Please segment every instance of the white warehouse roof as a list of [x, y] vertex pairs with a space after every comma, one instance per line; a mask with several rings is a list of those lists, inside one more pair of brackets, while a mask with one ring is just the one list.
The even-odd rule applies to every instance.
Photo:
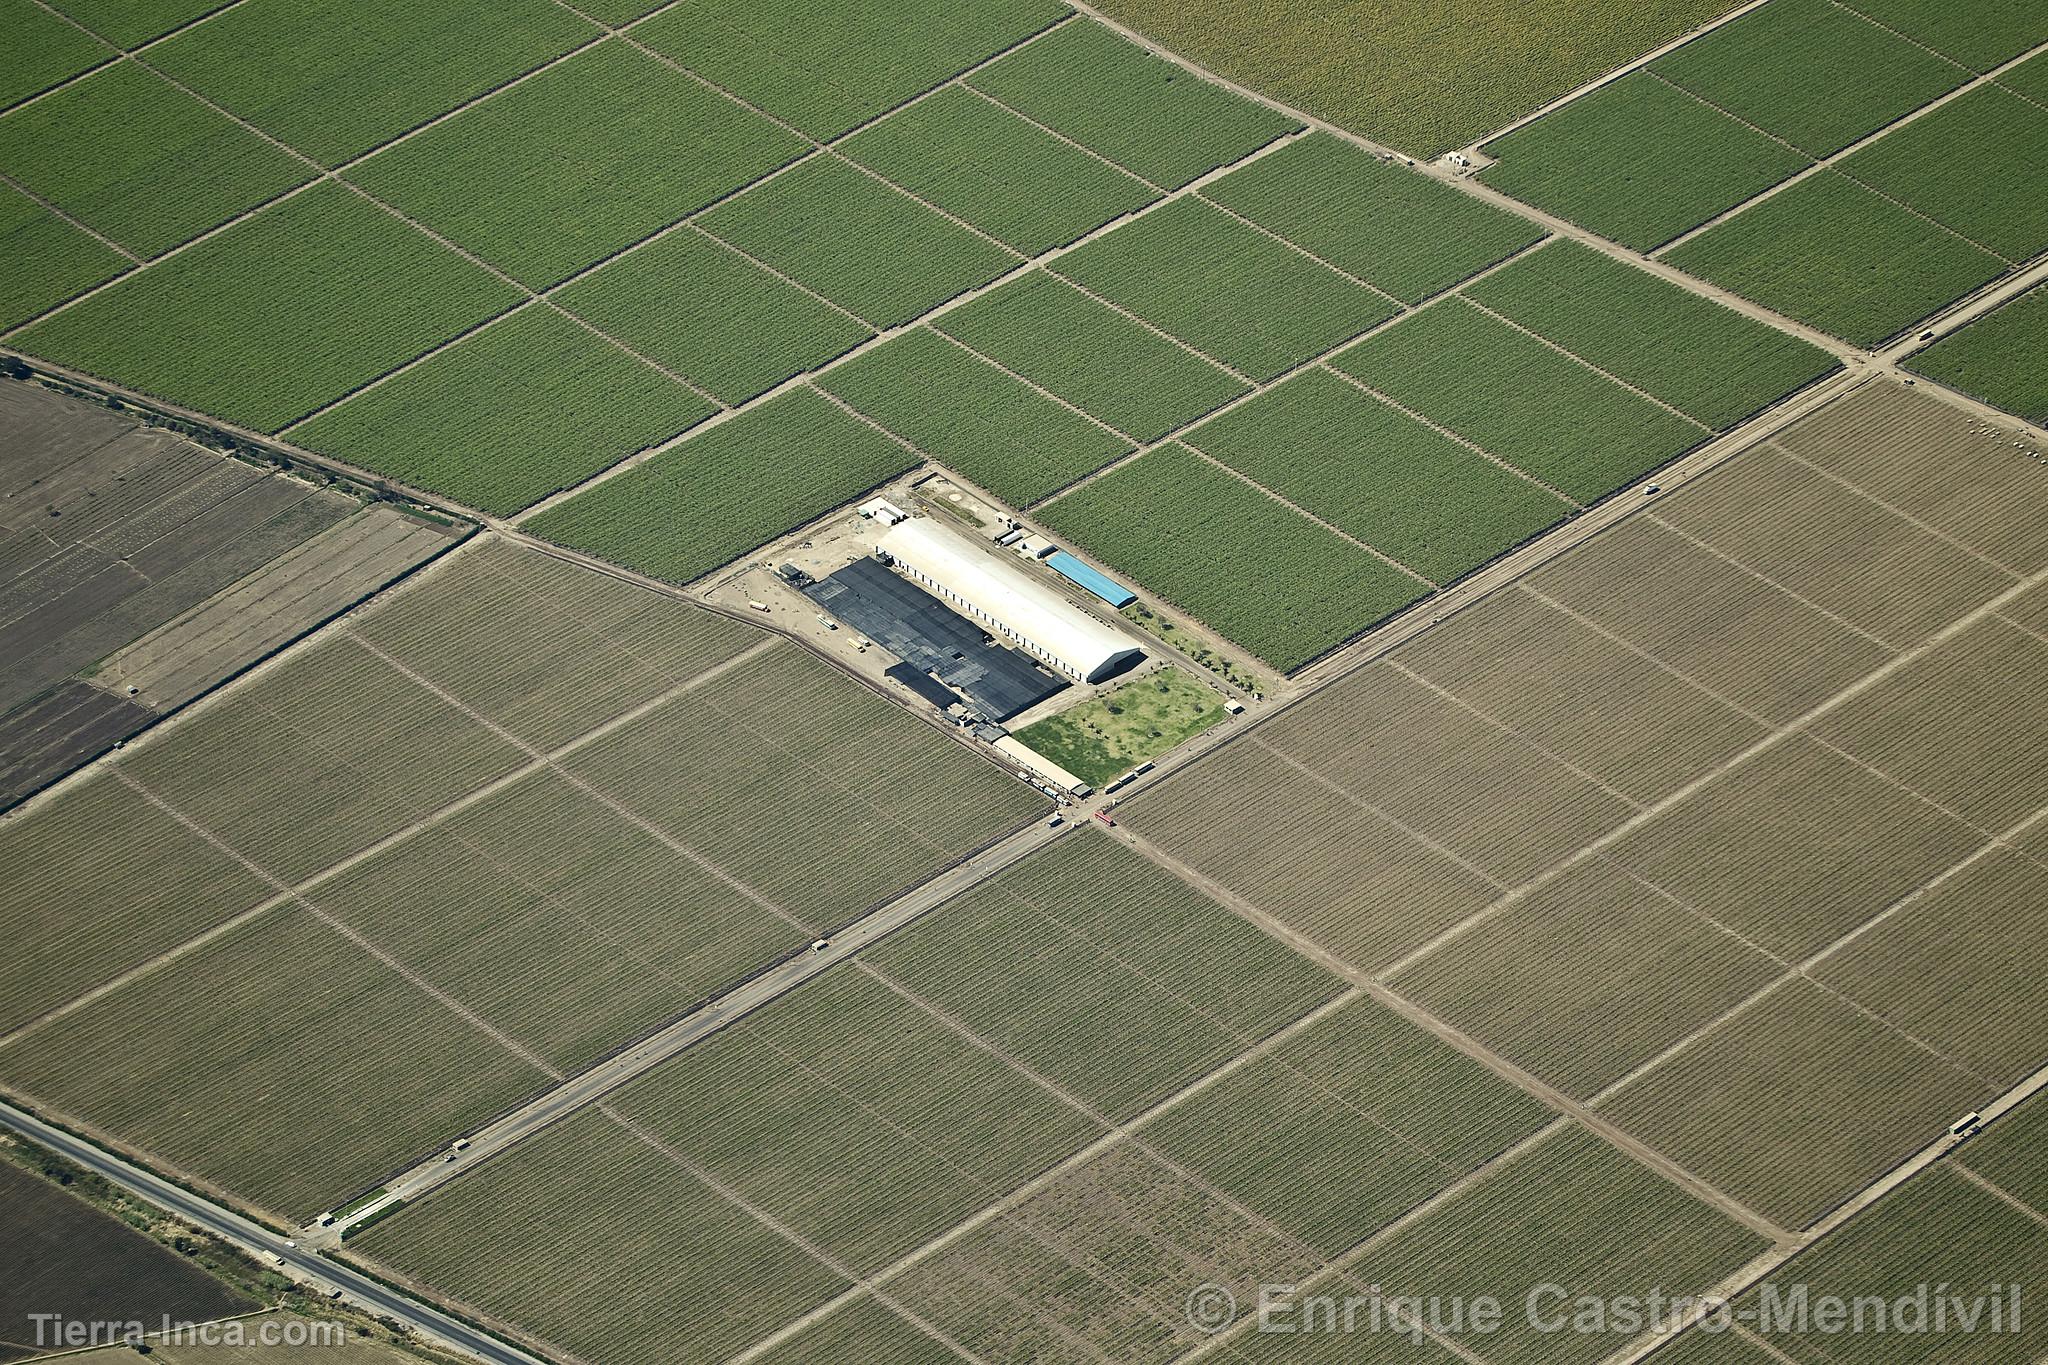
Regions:
[[927, 517], [915, 517], [896, 524], [880, 538], [879, 548], [891, 556], [910, 577], [1068, 675], [1093, 683], [1142, 656], [1142, 651], [1125, 636], [1066, 601], [1049, 586], [1036, 581], [1008, 559], [985, 552], [976, 543]]

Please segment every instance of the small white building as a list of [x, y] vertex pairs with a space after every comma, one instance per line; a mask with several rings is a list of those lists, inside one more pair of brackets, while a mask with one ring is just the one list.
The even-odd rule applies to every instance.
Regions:
[[1128, 637], [1074, 606], [1050, 587], [1026, 574], [1012, 559], [991, 554], [974, 541], [924, 516], [899, 522], [881, 537], [877, 548], [888, 554], [909, 578], [1063, 674], [1085, 682], [1097, 682], [1142, 658], [1142, 652]]
[[885, 525], [892, 526], [907, 520], [907, 514], [891, 502], [880, 497], [876, 497], [856, 508], [860, 516], [880, 521]]

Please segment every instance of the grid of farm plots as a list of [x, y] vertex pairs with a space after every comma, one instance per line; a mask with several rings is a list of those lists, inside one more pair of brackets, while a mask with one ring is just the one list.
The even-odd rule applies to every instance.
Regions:
[[[544, 0], [530, 0], [462, 70], [421, 72], [420, 29], [453, 19], [435, 4], [279, 52], [287, 0], [248, 0], [0, 114], [0, 168], [76, 223], [24, 197], [20, 211], [117, 277], [69, 304], [61, 288], [15, 307], [9, 344], [338, 457], [664, 579], [686, 582], [928, 460], [1011, 502], [1281, 670], [1292, 670], [1833, 368], [1831, 356], [1423, 176], [1247, 102], [1055, 4], [1007, 0], [936, 25], [882, 4], [778, 25], [799, 35], [772, 50], [749, 37], [732, 4], [659, 9], [610, 33]], [[203, 170], [215, 194], [162, 222], [147, 191]], [[166, 106], [151, 120], [115, 120], [147, 99]], [[165, 156], [173, 110], [191, 126]]]
[[2048, 201], [2037, 190], [2048, 170], [2048, 11], [2037, 5], [1955, 5], [1942, 0], [1774, 0], [1482, 147], [1497, 162], [1479, 172], [1485, 183], [1859, 346], [1878, 347], [1959, 298], [2013, 273], [2048, 250]]

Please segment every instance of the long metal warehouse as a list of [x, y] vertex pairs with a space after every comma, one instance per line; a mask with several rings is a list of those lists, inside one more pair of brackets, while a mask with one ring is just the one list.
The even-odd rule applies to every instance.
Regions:
[[982, 550], [976, 543], [926, 517], [915, 517], [897, 524], [881, 537], [879, 545], [907, 575], [1068, 676], [1088, 682], [1100, 681], [1137, 661], [1143, 654], [1127, 637], [1074, 606], [1049, 587], [1032, 579], [1019, 567]]

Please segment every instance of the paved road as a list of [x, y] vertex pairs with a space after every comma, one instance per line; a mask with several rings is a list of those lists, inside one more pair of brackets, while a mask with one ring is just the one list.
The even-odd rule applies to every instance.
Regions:
[[0, 1100], [0, 1123], [179, 1217], [264, 1260], [276, 1257], [293, 1276], [341, 1291], [343, 1299], [360, 1308], [397, 1321], [437, 1343], [496, 1365], [544, 1365], [544, 1358], [523, 1352], [347, 1267], [334, 1262], [204, 1198], [172, 1184], [22, 1110]]

